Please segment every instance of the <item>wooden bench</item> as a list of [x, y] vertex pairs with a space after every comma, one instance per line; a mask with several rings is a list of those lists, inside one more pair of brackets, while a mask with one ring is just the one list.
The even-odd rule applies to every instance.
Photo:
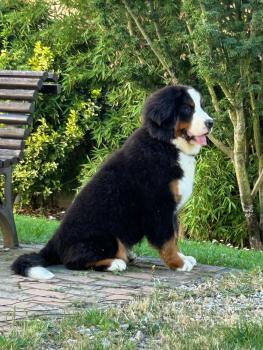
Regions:
[[18, 71], [6, 70], [0, 72], [0, 174], [4, 176], [4, 197], [0, 202], [0, 225], [3, 235], [4, 248], [11, 248], [18, 247], [18, 240], [16, 228], [14, 220], [13, 210], [12, 187], [12, 167], [22, 159], [25, 145], [25, 139], [30, 135], [30, 126], [32, 125], [36, 99], [39, 92], [55, 94], [60, 93], [60, 87], [57, 82], [57, 78], [55, 74], [42, 71]]

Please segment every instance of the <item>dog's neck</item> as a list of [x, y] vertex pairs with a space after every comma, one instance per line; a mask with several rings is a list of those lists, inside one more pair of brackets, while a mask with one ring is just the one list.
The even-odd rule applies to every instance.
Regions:
[[201, 146], [193, 141], [192, 141], [193, 143], [187, 141], [182, 137], [178, 137], [176, 138], [171, 140], [171, 142], [174, 146], [187, 155], [194, 156], [195, 156], [200, 152], [201, 148]]

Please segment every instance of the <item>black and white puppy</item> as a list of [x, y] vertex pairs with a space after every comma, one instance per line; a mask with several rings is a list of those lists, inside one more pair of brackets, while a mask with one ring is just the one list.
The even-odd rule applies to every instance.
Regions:
[[207, 144], [206, 135], [211, 131], [213, 121], [202, 108], [200, 93], [194, 89], [186, 86], [168, 86], [153, 93], [146, 102], [143, 112], [143, 125], [130, 136], [123, 146], [108, 159], [89, 183], [80, 192], [68, 210], [58, 230], [46, 245], [40, 252], [22, 255], [13, 263], [12, 268], [15, 273], [37, 279], [48, 279], [54, 275], [44, 267], [61, 263], [70, 269], [80, 270], [89, 268], [112, 271], [125, 271], [129, 258], [129, 250], [144, 237], [159, 251], [161, 257], [169, 268], [183, 271], [191, 271], [196, 262], [195, 258], [182, 255], [177, 246], [177, 212], [181, 209], [192, 193], [196, 161], [195, 158], [202, 146]]

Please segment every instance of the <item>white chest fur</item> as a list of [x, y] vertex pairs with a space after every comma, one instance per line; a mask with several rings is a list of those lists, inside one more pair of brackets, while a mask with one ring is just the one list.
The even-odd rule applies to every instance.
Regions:
[[180, 200], [177, 206], [177, 210], [180, 210], [192, 194], [194, 180], [195, 168], [196, 161], [194, 157], [190, 155], [188, 155], [180, 151], [179, 156], [179, 164], [181, 168], [183, 171], [183, 176], [178, 182], [178, 194], [180, 198]]

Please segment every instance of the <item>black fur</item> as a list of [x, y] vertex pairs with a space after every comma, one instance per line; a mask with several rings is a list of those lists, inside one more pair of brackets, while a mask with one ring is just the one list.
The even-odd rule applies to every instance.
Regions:
[[47, 245], [39, 254], [24, 255], [20, 257], [13, 263], [12, 268], [15, 273], [25, 275], [28, 268], [36, 265], [46, 266], [61, 262], [70, 269], [84, 269], [88, 263], [108, 258], [114, 258], [118, 249], [118, 239], [128, 248], [139, 242], [145, 235], [150, 243], [159, 248], [174, 235], [174, 226], [177, 226], [177, 220], [174, 216], [174, 211], [176, 204], [169, 188], [169, 184], [172, 180], [179, 179], [184, 175], [178, 163], [178, 150], [169, 142], [174, 136], [175, 125], [179, 117], [188, 122], [191, 117], [181, 113], [180, 109], [187, 96], [186, 88], [182, 86], [170, 86], [162, 89], [151, 95], [146, 103], [143, 114], [143, 126], [132, 134], [120, 150], [114, 153], [105, 163], [89, 183], [84, 187], [68, 210], [59, 228]]

